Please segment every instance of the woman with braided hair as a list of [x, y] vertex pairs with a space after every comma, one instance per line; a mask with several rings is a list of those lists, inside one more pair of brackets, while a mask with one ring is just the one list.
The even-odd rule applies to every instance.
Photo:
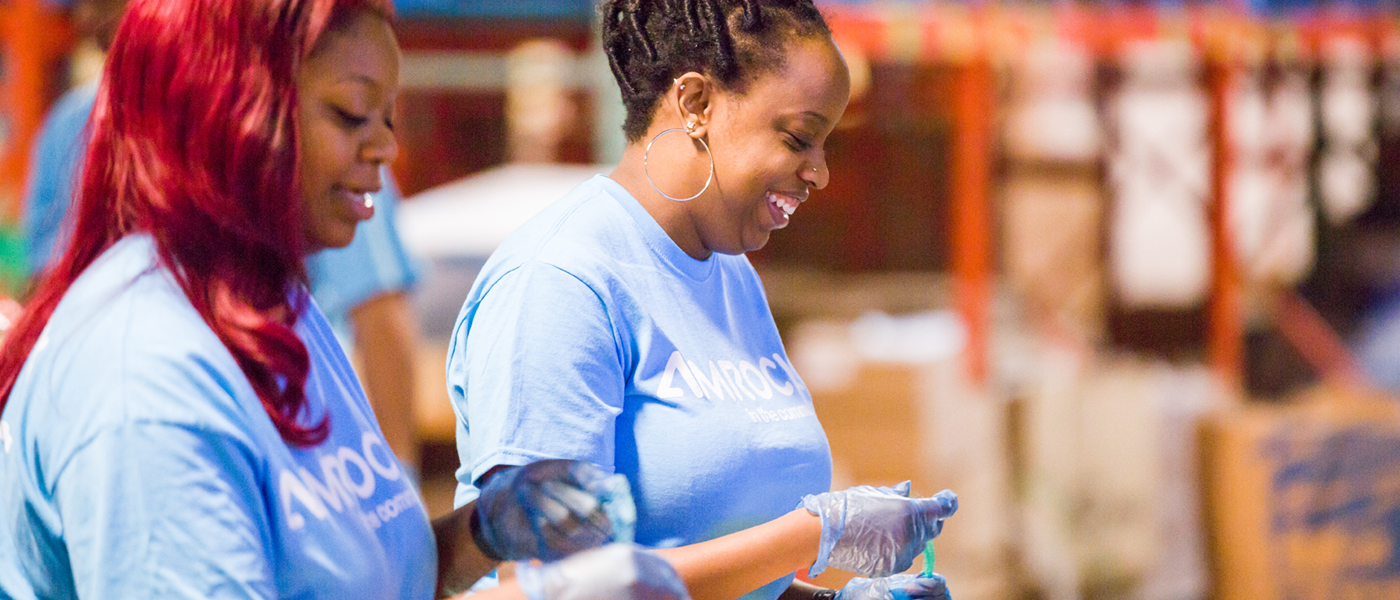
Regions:
[[[956, 508], [956, 496], [947, 491], [931, 498], [909, 498], [908, 485], [831, 492], [831, 454], [807, 389], [789, 363], [758, 277], [743, 253], [760, 248], [829, 177], [822, 147], [849, 100], [849, 74], [823, 18], [810, 0], [607, 0], [601, 6], [602, 42], [625, 102], [627, 148], [615, 171], [586, 182], [513, 233], [485, 265], [459, 315], [449, 350], [448, 385], [458, 419], [459, 505], [537, 461], [572, 458], [627, 477], [636, 501], [636, 542], [663, 549], [696, 599], [835, 597], [845, 600], [947, 597], [943, 578], [900, 575]], [[486, 546], [501, 558], [554, 558], [573, 550], [562, 536], [501, 534], [479, 525]], [[793, 572], [802, 568], [814, 575], [829, 566], [864, 574], [839, 592], [793, 582]]]
[[[59, 263], [46, 273], [0, 353], [0, 598], [302, 598], [434, 598], [465, 585], [491, 568], [471, 540], [446, 523], [430, 524], [414, 484], [389, 448], [350, 364], [306, 288], [305, 256], [317, 249], [346, 246], [371, 214], [382, 167], [397, 153], [392, 124], [400, 61], [389, 0], [132, 0], [121, 20], [96, 96], [73, 223]], [[621, 600], [685, 600], [685, 588], [666, 560], [631, 544], [613, 544], [540, 567], [523, 564], [516, 582], [480, 595], [486, 599], [571, 600], [580, 591]]]

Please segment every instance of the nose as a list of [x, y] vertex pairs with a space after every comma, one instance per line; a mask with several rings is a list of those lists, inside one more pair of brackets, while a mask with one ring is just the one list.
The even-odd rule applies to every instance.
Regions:
[[398, 150], [397, 141], [392, 130], [386, 126], [375, 127], [375, 132], [361, 146], [360, 158], [365, 161], [377, 164], [386, 164], [391, 162], [396, 158]]
[[829, 182], [829, 172], [824, 158], [819, 160], [814, 164], [809, 164], [804, 167], [801, 177], [811, 188], [819, 190], [825, 188]]

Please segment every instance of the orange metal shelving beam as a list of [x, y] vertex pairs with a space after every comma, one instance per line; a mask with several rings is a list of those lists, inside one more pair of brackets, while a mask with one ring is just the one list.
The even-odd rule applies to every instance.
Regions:
[[0, 153], [0, 222], [14, 222], [18, 215], [31, 144], [45, 114], [54, 70], [49, 67], [71, 46], [71, 30], [65, 18], [46, 8], [40, 0], [12, 0], [0, 9], [0, 41], [3, 45], [5, 82], [0, 87], [0, 109], [8, 122], [9, 134]]
[[991, 305], [993, 301], [992, 174], [995, 104], [995, 77], [986, 51], [977, 51], [970, 59], [956, 66], [952, 109], [953, 133], [951, 180], [952, 262], [957, 306], [969, 331], [966, 359], [970, 377], [975, 383], [985, 383], [988, 375], [988, 360], [991, 332]]
[[1211, 190], [1214, 200], [1209, 206], [1210, 225], [1212, 242], [1212, 286], [1208, 304], [1208, 356], [1212, 369], [1224, 384], [1233, 389], [1242, 387], [1244, 368], [1244, 284], [1235, 250], [1235, 243], [1228, 226], [1231, 201], [1228, 184], [1233, 167], [1232, 151], [1228, 134], [1230, 89], [1237, 68], [1229, 56], [1218, 55], [1208, 58], [1207, 77], [1210, 97], [1212, 148]]

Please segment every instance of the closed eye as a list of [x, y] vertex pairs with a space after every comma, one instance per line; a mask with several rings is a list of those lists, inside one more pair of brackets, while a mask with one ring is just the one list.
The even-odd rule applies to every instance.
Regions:
[[368, 122], [368, 117], [358, 115], [337, 107], [332, 107], [337, 118], [345, 125], [351, 128], [357, 128], [364, 125]]
[[784, 141], [794, 152], [803, 152], [812, 147], [812, 143], [802, 137], [792, 133], [786, 132], [784, 134]]

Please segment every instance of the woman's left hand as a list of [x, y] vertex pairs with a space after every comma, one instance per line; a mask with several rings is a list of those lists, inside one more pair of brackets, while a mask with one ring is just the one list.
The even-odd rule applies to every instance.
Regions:
[[948, 489], [928, 498], [910, 497], [910, 481], [888, 487], [857, 486], [841, 491], [805, 496], [801, 506], [822, 520], [822, 530], [817, 559], [809, 570], [809, 576], [816, 576], [829, 566], [863, 575], [881, 577], [901, 572], [912, 566], [914, 560], [923, 550], [927, 541], [936, 537], [941, 531], [944, 519], [952, 516], [958, 508], [957, 495]]
[[936, 573], [928, 577], [905, 574], [873, 579], [861, 578], [853, 578], [837, 593], [836, 600], [951, 600], [946, 584], [946, 578]]

